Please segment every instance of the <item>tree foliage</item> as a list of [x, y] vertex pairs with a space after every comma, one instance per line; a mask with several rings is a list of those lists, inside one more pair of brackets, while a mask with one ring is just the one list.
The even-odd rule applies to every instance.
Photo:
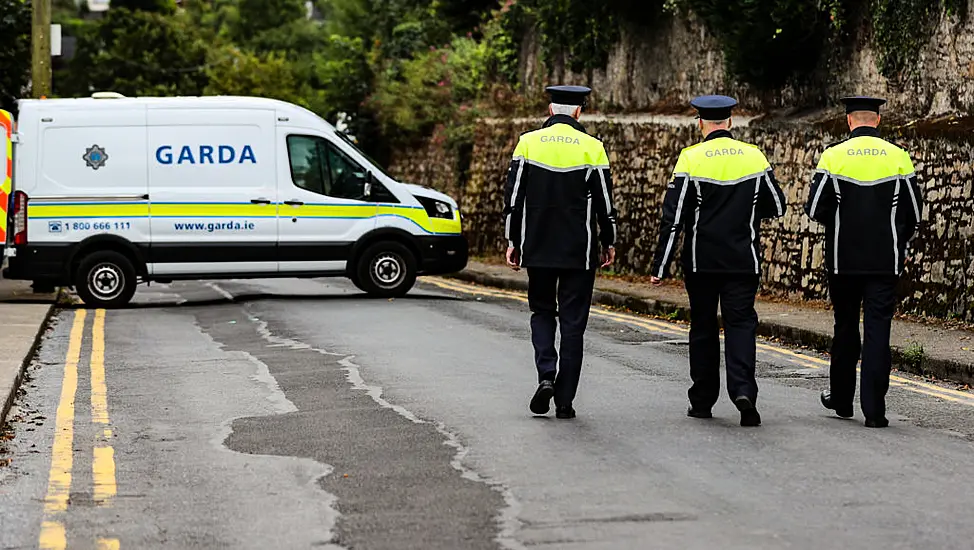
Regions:
[[236, 6], [239, 16], [232, 28], [232, 38], [239, 42], [245, 42], [252, 37], [257, 37], [262, 33], [279, 29], [304, 18], [306, 10], [304, 0], [238, 0]]
[[484, 21], [485, 15], [498, 7], [498, 0], [433, 0], [432, 5], [433, 11], [438, 17], [444, 20], [452, 31], [463, 34], [478, 26]]
[[10, 111], [15, 110], [15, 101], [21, 97], [28, 84], [31, 62], [30, 45], [31, 3], [20, 0], [0, 0], [0, 108]]
[[955, 15], [966, 18], [968, 5], [967, 0], [875, 0], [872, 10], [872, 21], [875, 41], [879, 55], [878, 61], [880, 72], [887, 77], [896, 78], [912, 74], [919, 52], [929, 40], [942, 14]]
[[62, 95], [86, 95], [92, 91], [109, 90], [132, 96], [199, 95], [207, 85], [205, 70], [208, 49], [201, 33], [183, 17], [157, 12], [112, 8], [98, 24], [82, 26], [78, 37], [77, 52], [67, 70], [55, 78], [55, 91]]
[[273, 53], [260, 54], [232, 48], [228, 48], [212, 54], [206, 72], [208, 82], [203, 91], [208, 95], [250, 95], [283, 100], [310, 107], [289, 61], [280, 53]]
[[766, 88], [778, 87], [795, 75], [809, 74], [818, 64], [831, 29], [831, 17], [841, 0], [687, 0], [688, 7], [701, 16], [722, 43], [730, 71], [747, 81]]
[[176, 5], [174, 0], [111, 0], [111, 9], [125, 9], [131, 11], [138, 11], [169, 14], [175, 13]]
[[443, 48], [434, 48], [385, 71], [377, 76], [373, 94], [368, 105], [375, 110], [384, 132], [390, 135], [403, 134], [407, 137], [429, 133], [436, 124], [456, 120], [457, 116], [470, 111], [474, 100], [479, 96], [484, 84], [484, 47], [471, 38], [459, 38]]

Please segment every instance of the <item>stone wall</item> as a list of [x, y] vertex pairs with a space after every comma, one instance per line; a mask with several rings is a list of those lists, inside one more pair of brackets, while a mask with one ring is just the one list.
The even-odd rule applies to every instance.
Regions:
[[921, 118], [951, 113], [974, 113], [974, 0], [969, 0], [971, 15], [963, 22], [956, 16], [943, 16], [931, 38], [919, 52], [912, 75], [892, 82], [879, 73], [870, 39], [872, 31], [867, 20], [854, 34], [852, 46], [838, 47], [823, 59], [817, 72], [801, 83], [770, 91], [759, 91], [735, 81], [726, 73], [721, 46], [695, 15], [664, 18], [655, 28], [638, 30], [622, 29], [622, 37], [612, 49], [606, 68], [588, 74], [573, 74], [555, 61], [550, 71], [539, 62], [540, 46], [536, 36], [529, 32], [522, 46], [520, 58], [520, 78], [529, 90], [538, 90], [547, 82], [591, 85], [600, 110], [607, 112], [640, 111], [685, 104], [694, 96], [713, 93], [725, 93], [737, 97], [745, 107], [756, 110], [804, 108], [834, 104], [844, 95], [871, 94], [889, 98], [890, 112], [905, 118]]
[[529, 89], [540, 89], [548, 79], [552, 82], [591, 85], [596, 91], [595, 97], [601, 110], [644, 110], [671, 103], [686, 103], [689, 98], [716, 90], [727, 89], [723, 55], [718, 44], [700, 21], [692, 16], [688, 19], [674, 18], [665, 20], [649, 32], [636, 32], [625, 27], [621, 29], [622, 36], [612, 49], [605, 69], [593, 71], [592, 77], [567, 71], [559, 61], [555, 63], [549, 79], [548, 70], [539, 60], [541, 48], [536, 33], [528, 32], [520, 51], [520, 80]]
[[390, 160], [390, 172], [395, 176], [406, 182], [434, 188], [450, 195], [460, 202], [463, 189], [460, 185], [461, 175], [459, 171], [460, 160], [455, 152], [451, 151], [443, 140], [435, 137], [424, 144], [405, 149], [394, 151]]
[[[904, 311], [974, 321], [974, 197], [972, 191], [972, 147], [968, 130], [960, 136], [935, 138], [918, 131], [900, 132], [894, 140], [910, 151], [922, 182], [925, 199], [923, 228], [914, 243], [914, 262], [903, 280]], [[804, 217], [802, 209], [808, 190], [811, 172], [822, 150], [830, 143], [845, 137], [820, 124], [785, 122], [757, 122], [736, 130], [737, 137], [760, 146], [768, 155], [788, 198], [789, 208], [784, 218], [763, 224], [764, 289], [774, 294], [802, 299], [826, 298], [821, 228]], [[660, 205], [665, 187], [680, 150], [700, 139], [690, 119], [648, 117], [636, 121], [603, 120], [585, 123], [589, 131], [605, 142], [612, 166], [619, 220], [618, 271], [625, 273], [647, 275], [658, 238]], [[538, 121], [496, 121], [478, 126], [469, 171], [461, 178], [444, 166], [457, 166], [457, 159], [441, 147], [432, 147], [415, 156], [411, 163], [394, 165], [393, 171], [406, 181], [421, 181], [460, 197], [465, 229], [475, 255], [500, 255], [505, 247], [503, 236], [503, 189], [510, 157], [520, 133], [538, 127]]]

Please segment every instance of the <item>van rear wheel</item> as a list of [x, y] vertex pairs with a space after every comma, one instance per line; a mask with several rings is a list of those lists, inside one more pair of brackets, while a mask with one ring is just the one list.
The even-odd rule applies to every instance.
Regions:
[[75, 277], [75, 287], [78, 294], [87, 306], [95, 308], [117, 308], [126, 305], [131, 299], [136, 291], [137, 279], [136, 271], [129, 259], [118, 252], [108, 250], [95, 252], [84, 257], [79, 264]]
[[389, 241], [375, 244], [371, 246], [360, 256], [356, 272], [356, 279], [352, 280], [357, 286], [372, 296], [389, 298], [405, 296], [415, 283], [417, 274], [416, 259], [413, 253], [405, 246], [396, 242]]

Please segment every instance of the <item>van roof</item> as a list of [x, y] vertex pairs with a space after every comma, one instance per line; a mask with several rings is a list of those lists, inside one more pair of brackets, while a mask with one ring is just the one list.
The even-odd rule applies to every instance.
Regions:
[[308, 109], [288, 102], [268, 98], [240, 96], [190, 96], [168, 97], [129, 97], [101, 94], [102, 97], [41, 99], [23, 99], [18, 102], [20, 110], [38, 108], [48, 111], [62, 109], [110, 109], [122, 106], [145, 105], [148, 109], [157, 108], [177, 109], [212, 108], [255, 109], [274, 110], [289, 117], [290, 122], [315, 126], [323, 124], [333, 131], [332, 125]]

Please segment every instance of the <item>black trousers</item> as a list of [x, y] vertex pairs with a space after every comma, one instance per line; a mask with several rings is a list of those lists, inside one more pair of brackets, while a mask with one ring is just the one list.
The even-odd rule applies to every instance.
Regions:
[[[528, 298], [532, 313], [531, 320], [532, 340], [539, 380], [555, 380], [555, 392], [554, 399], [556, 406], [570, 406], [576, 394], [582, 363], [583, 339], [588, 320], [594, 286], [595, 270], [570, 270], [539, 268], [528, 268], [529, 281]], [[556, 331], [559, 321], [561, 330], [560, 359], [555, 347]]]
[[[896, 307], [896, 287], [899, 277], [889, 276], [832, 275], [829, 279], [829, 289], [834, 311], [834, 337], [831, 352], [830, 383], [832, 402], [840, 406], [852, 405], [856, 387], [856, 369], [861, 357], [861, 405], [863, 413], [867, 418], [881, 418], [885, 416], [885, 397], [888, 390], [892, 359], [890, 348], [891, 323]], [[860, 310], [863, 311], [864, 338], [860, 341]]]
[[710, 274], [686, 274], [685, 283], [691, 305], [690, 354], [690, 373], [693, 384], [688, 393], [691, 406], [707, 411], [718, 401], [720, 390], [720, 332], [718, 322], [718, 303], [721, 310], [725, 334], [725, 359], [728, 390], [731, 400], [744, 395], [756, 403], [758, 389], [755, 377], [757, 316], [754, 305], [760, 279], [756, 275]]

